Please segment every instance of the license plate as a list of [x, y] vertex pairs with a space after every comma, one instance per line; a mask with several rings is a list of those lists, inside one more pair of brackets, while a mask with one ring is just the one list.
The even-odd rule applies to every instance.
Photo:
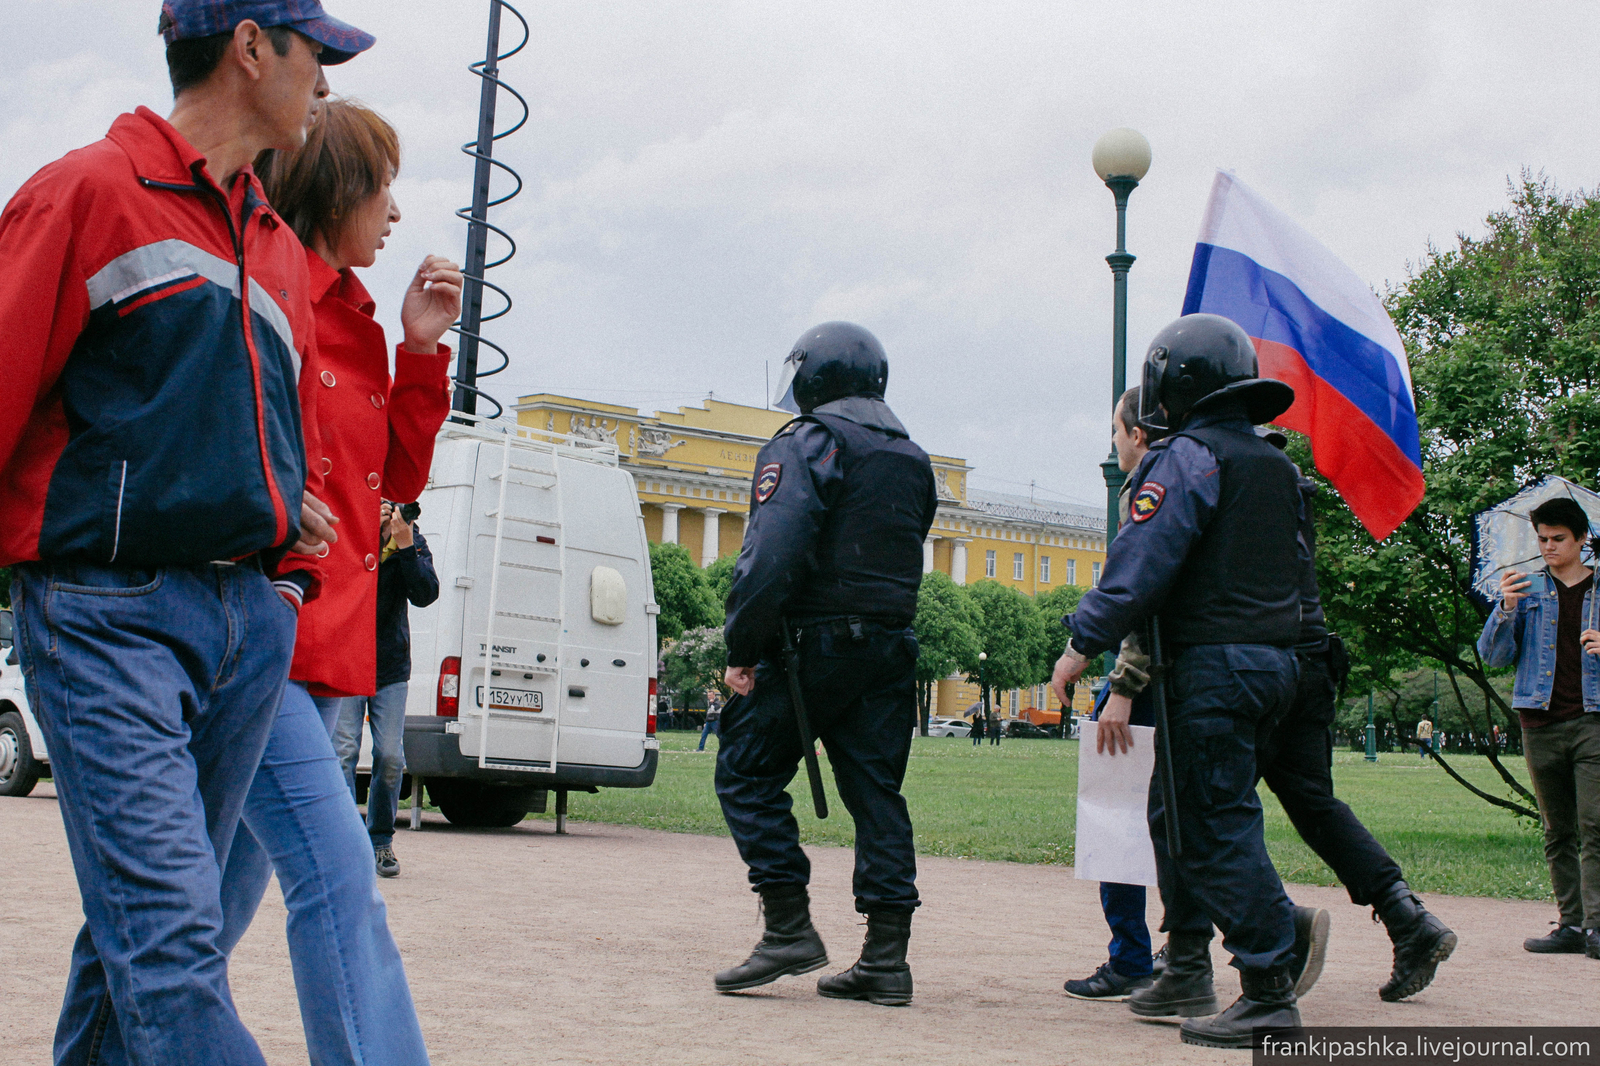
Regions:
[[[542, 692], [537, 691], [492, 687], [488, 689], [488, 708], [493, 709], [511, 709], [537, 712], [542, 710]], [[485, 690], [483, 686], [478, 686], [476, 692], [478, 706], [483, 707], [485, 703]]]

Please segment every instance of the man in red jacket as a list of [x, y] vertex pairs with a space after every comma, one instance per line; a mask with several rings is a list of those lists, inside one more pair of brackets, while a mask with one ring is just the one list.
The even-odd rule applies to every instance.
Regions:
[[11, 280], [0, 288], [0, 315], [7, 332], [0, 370], [0, 565], [15, 564], [12, 594], [28, 694], [44, 732], [87, 921], [76, 943], [55, 1045], [56, 1063], [261, 1064], [262, 1056], [233, 1008], [221, 949], [220, 874], [289, 669], [298, 604], [318, 589], [314, 559], [279, 567], [288, 549], [314, 552], [334, 535], [314, 499], [319, 477], [305, 459], [316, 354], [304, 252], [267, 203], [249, 164], [262, 149], [300, 146], [327, 85], [320, 66], [350, 59], [373, 38], [326, 16], [317, 0], [167, 0], [160, 19], [176, 101], [168, 121], [145, 108], [119, 118], [105, 140], [65, 156], [30, 179], [0, 215], [0, 253]]

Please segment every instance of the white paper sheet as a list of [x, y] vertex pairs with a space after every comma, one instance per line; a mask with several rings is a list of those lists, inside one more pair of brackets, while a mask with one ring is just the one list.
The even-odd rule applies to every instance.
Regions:
[[1085, 722], [1079, 752], [1075, 877], [1081, 879], [1156, 886], [1156, 870], [1147, 817], [1147, 797], [1154, 766], [1154, 728], [1131, 725], [1134, 746], [1126, 753], [1118, 752], [1115, 756], [1096, 752], [1096, 722]]

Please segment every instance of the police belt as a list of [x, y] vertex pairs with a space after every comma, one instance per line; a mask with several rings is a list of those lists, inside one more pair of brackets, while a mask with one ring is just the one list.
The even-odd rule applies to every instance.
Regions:
[[870, 615], [839, 615], [787, 619], [796, 640], [806, 631], [825, 631], [836, 637], [842, 637], [857, 641], [864, 640], [867, 632], [898, 632], [911, 628], [912, 620]]

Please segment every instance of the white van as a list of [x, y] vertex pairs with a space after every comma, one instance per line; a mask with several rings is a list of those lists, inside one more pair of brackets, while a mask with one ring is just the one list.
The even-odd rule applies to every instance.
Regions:
[[[404, 740], [413, 797], [423, 788], [452, 823], [475, 826], [513, 826], [531, 810], [544, 811], [549, 791], [557, 795], [558, 829], [564, 829], [567, 793], [609, 787], [647, 787], [656, 774], [656, 615], [648, 547], [634, 482], [612, 444], [530, 429], [505, 420], [478, 419], [474, 424], [447, 422], [439, 437], [419, 524], [430, 545], [441, 591], [436, 603], [410, 612], [412, 670]], [[412, 828], [420, 828], [420, 804], [413, 804]]]
[[44, 737], [29, 708], [14, 638], [13, 613], [9, 610], [0, 610], [0, 796], [28, 796], [39, 779], [51, 777]]

